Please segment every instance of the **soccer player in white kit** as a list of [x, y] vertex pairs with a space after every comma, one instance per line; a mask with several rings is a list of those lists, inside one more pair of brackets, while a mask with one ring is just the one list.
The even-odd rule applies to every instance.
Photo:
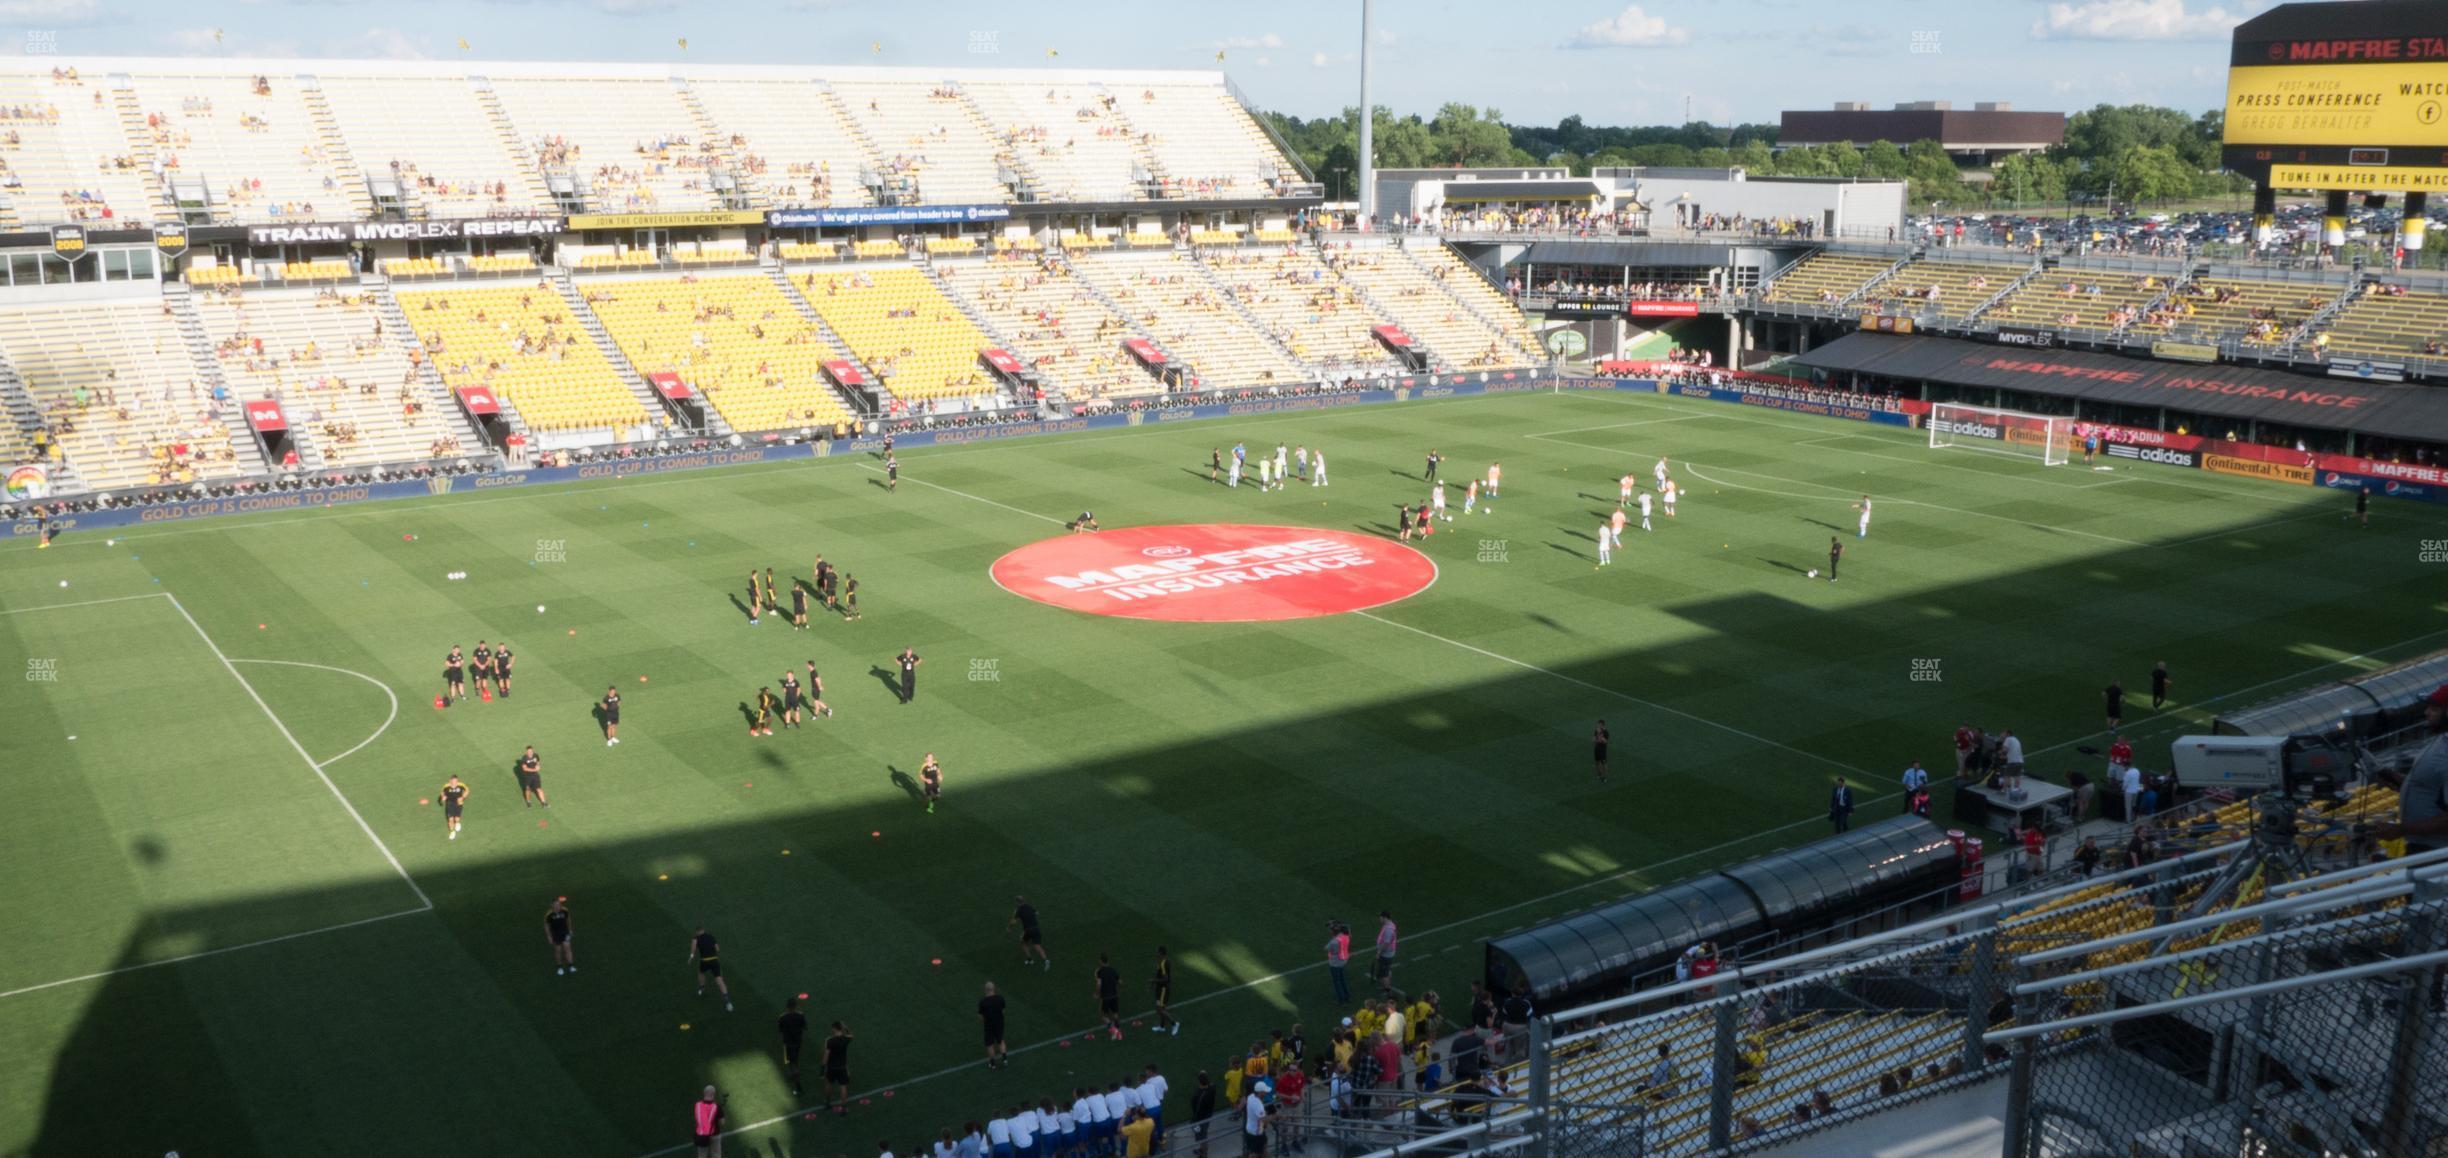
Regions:
[[1662, 456], [1652, 469], [1658, 489], [1662, 491], [1666, 489], [1669, 479], [1669, 469], [1667, 457]]
[[1279, 482], [1290, 479], [1289, 462], [1289, 453], [1286, 447], [1279, 442], [1274, 455], [1274, 475]]
[[1262, 455], [1258, 460], [1258, 487], [1263, 493], [1271, 488], [1271, 480], [1273, 464], [1272, 460]]
[[1641, 529], [1647, 532], [1652, 530], [1651, 521], [1652, 497], [1644, 491], [1637, 496], [1637, 500], [1640, 513], [1640, 521]]
[[1662, 486], [1662, 495], [1664, 514], [1668, 517], [1675, 517], [1675, 509], [1680, 487], [1670, 478], [1665, 480]]
[[1859, 516], [1857, 538], [1866, 539], [1867, 531], [1871, 519], [1872, 503], [1870, 497], [1865, 494], [1857, 505], [1857, 509]]
[[1488, 500], [1492, 503], [1499, 497], [1499, 493], [1501, 477], [1501, 467], [1500, 463], [1491, 462], [1486, 475], [1486, 487]]
[[1299, 477], [1307, 478], [1309, 474], [1309, 452], [1304, 443], [1295, 448], [1294, 457], [1297, 464]]
[[1322, 486], [1329, 485], [1327, 475], [1327, 464], [1322, 448], [1312, 452], [1311, 460], [1312, 472], [1310, 481], [1312, 486]]
[[1227, 486], [1237, 488], [1241, 478], [1243, 467], [1243, 458], [1237, 454], [1229, 462], [1227, 470]]
[[1441, 479], [1433, 488], [1430, 500], [1433, 516], [1447, 522], [1451, 522], [1452, 518], [1447, 508], [1446, 490]]
[[1611, 565], [1611, 553], [1612, 531], [1611, 525], [1603, 519], [1597, 532], [1598, 562], [1600, 566]]

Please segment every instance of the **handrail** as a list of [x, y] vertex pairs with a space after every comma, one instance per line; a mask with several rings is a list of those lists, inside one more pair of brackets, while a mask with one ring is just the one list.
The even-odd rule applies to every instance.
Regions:
[[2260, 943], [2275, 937], [2306, 934], [2366, 919], [2367, 914], [2356, 914], [2311, 924], [2272, 929], [2235, 940], [2215, 943], [2193, 949], [2017, 984], [2011, 990], [2019, 995], [2040, 993], [2090, 981], [2100, 981], [2134, 972], [2161, 967]]
[[[1744, 981], [1768, 972], [1790, 972], [1801, 965], [1952, 925], [1964, 924], [1988, 917], [2003, 915], [2011, 907], [2019, 912], [2048, 893], [1952, 910], [1929, 920], [1803, 952], [1793, 956], [1747, 965], [1700, 980], [1675, 984], [1539, 1016], [1553, 1024], [1563, 1019], [1581, 1019], [1733, 982]], [[2164, 861], [2087, 879], [2078, 888], [2108, 883], [2193, 860], [2233, 852], [2250, 845], [2250, 840], [2240, 840]]]
[[2448, 865], [2448, 847], [2394, 859], [2367, 863], [2316, 876], [2302, 878], [2271, 886], [2265, 891], [2271, 896], [2281, 896], [2348, 879], [2423, 867]]
[[1984, 1033], [1983, 1043], [2004, 1042], [2146, 1016], [2152, 1016], [2234, 1000], [2258, 997], [2321, 984], [2352, 980], [2448, 964], [2448, 949], [2240, 987], [2232, 990], [2176, 998], [2165, 1001]]
[[2070, 946], [2028, 954], [2018, 959], [2025, 965], [2041, 965], [2136, 941], [2156, 939], [2242, 920], [2283, 916], [2305, 909], [2405, 895], [2411, 891], [2411, 883], [2399, 885], [2357, 886], [2333, 891], [2260, 902], [2198, 917], [2159, 924]]

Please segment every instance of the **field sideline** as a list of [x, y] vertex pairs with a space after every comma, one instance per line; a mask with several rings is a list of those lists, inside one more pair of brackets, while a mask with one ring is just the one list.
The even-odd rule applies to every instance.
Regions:
[[[1177, 1087], [1272, 1027], [1338, 1018], [1315, 963], [1323, 921], [1394, 909], [1408, 933], [1401, 982], [1461, 995], [1484, 936], [1819, 834], [1830, 779], [1856, 776], [1875, 816], [1907, 759], [1939, 765], [1958, 722], [2013, 725], [2052, 776], [2099, 730], [2099, 687], [2169, 661], [2178, 703], [2129, 727], [2144, 754], [2234, 703], [2448, 646], [2448, 603], [2423, 543], [2448, 538], [2448, 513], [2384, 502], [2366, 531], [2344, 521], [2345, 495], [2141, 465], [2100, 472], [1924, 446], [1924, 434], [1665, 397], [1571, 394], [1476, 397], [905, 451], [897, 494], [866, 455], [103, 532], [0, 547], [0, 649], [24, 676], [0, 688], [0, 759], [21, 808], [0, 865], [19, 887], [0, 906], [0, 1153], [660, 1153], [685, 1141], [685, 1103], [706, 1080], [732, 1091], [734, 1121], [787, 1154], [859, 1154], [1154, 1060]], [[1280, 623], [1186, 624], [1088, 618], [999, 591], [987, 565], [1091, 508], [1105, 525], [1266, 522], [1383, 534], [1433, 446], [1455, 481], [1503, 461], [1505, 498], [1422, 544], [1440, 571], [1424, 593], [1368, 612]], [[850, 1021], [857, 1113], [808, 1122], [777, 1069], [771, 1023], [783, 997], [805, 991], [812, 1022]], [[736, 604], [751, 566], [804, 577], [816, 552], [860, 578], [864, 619], [747, 627]], [[1112, 951], [1137, 1009], [1158, 943], [1176, 959], [1181, 1036], [1086, 1042], [1094, 954]], [[1335, 485], [1263, 495], [1207, 482], [1211, 446], [1323, 445]], [[1687, 489], [1681, 513], [1596, 568], [1592, 535], [1627, 470], [1644, 483], [1663, 454]], [[483, 638], [517, 645], [519, 685], [511, 698], [434, 711], [443, 651]], [[812, 657], [839, 715], [768, 739], [746, 737], [742, 704]], [[986, 979], [1012, 996], [1013, 1069], [978, 1068], [973, 1000]], [[701, 923], [719, 934], [738, 1012], [692, 995], [685, 936]], [[1003, 924], [1017, 892], [1043, 910], [1053, 971], [1023, 973]], [[581, 973], [553, 976], [540, 916], [555, 895], [571, 897]], [[525, 743], [540, 748], [553, 809], [523, 810], [507, 769]], [[433, 789], [453, 771], [474, 785], [466, 836], [446, 842]], [[621, 747], [605, 748], [587, 707], [611, 683], [626, 697]], [[924, 816], [909, 779], [928, 750], [947, 767], [945, 805]], [[895, 702], [890, 658], [905, 645], [926, 656], [916, 703]], [[1601, 715], [1615, 735], [1614, 781], [1592, 781], [1586, 740]], [[1808, 580], [1832, 535], [1847, 545], [1841, 583]], [[1853, 502], [1877, 500], [1869, 538], [1854, 539]]]

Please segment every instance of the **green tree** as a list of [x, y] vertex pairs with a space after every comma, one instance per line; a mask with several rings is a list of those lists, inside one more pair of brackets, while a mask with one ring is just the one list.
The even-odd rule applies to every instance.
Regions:
[[1862, 151], [1863, 160], [1862, 175], [1882, 179], [1900, 179], [1906, 176], [1907, 169], [1905, 156], [1902, 150], [1892, 142], [1884, 140], [1874, 142]]
[[1836, 142], [1821, 149], [1832, 174], [1845, 177], [1858, 177], [1864, 174], [1865, 161], [1863, 152], [1849, 142]]

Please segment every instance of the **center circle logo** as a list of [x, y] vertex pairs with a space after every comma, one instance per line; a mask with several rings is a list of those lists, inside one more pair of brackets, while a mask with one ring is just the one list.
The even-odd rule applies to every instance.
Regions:
[[1425, 554], [1398, 542], [1354, 533], [1316, 528], [1228, 524], [1204, 524], [1126, 528], [1048, 539], [1010, 552], [991, 565], [995, 583], [1024, 598], [1069, 610], [1115, 617], [1178, 622], [1242, 622], [1288, 620], [1368, 610], [1407, 598], [1434, 583], [1438, 568]]

